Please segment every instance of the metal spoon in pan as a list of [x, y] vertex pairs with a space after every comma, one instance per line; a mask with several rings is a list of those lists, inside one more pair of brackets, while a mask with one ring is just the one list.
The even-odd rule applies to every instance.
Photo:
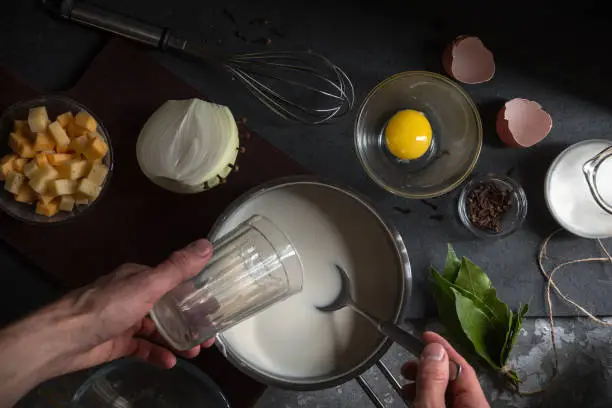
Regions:
[[[349, 276], [343, 268], [336, 264], [335, 266], [341, 277], [341, 289], [339, 294], [335, 300], [329, 305], [316, 308], [323, 312], [332, 312], [348, 306], [362, 316], [376, 327], [378, 331], [400, 345], [415, 356], [419, 356], [422, 352], [424, 348], [423, 342], [418, 338], [402, 329], [392, 322], [379, 319], [375, 317], [358, 307], [353, 300], [351, 296], [351, 284]], [[461, 372], [461, 366], [453, 361], [449, 361], [449, 378], [452, 382], [457, 379]]]

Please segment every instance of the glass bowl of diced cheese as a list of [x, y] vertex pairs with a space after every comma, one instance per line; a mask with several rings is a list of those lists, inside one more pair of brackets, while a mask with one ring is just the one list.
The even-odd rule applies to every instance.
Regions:
[[47, 224], [65, 221], [83, 214], [99, 201], [108, 186], [113, 167], [113, 152], [108, 133], [98, 118], [84, 106], [68, 97], [49, 95], [16, 103], [5, 110], [0, 117], [0, 209], [15, 218], [29, 223]]

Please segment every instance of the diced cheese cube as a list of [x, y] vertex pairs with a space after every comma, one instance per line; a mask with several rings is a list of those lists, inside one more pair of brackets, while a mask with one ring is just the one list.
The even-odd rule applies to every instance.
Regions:
[[56, 121], [65, 129], [69, 124], [71, 122], [74, 120], [74, 115], [69, 111], [64, 113], [57, 116]]
[[21, 173], [23, 173], [25, 164], [28, 162], [28, 159], [19, 157], [20, 158], [16, 158], [13, 162], [13, 167], [14, 171]]
[[65, 146], [67, 147], [70, 143], [70, 139], [64, 129], [59, 122], [56, 121], [49, 124], [48, 128], [49, 132], [53, 138], [57, 146]]
[[34, 202], [36, 200], [37, 196], [36, 192], [27, 184], [23, 183], [20, 188], [19, 192], [15, 195], [15, 200], [19, 202], [24, 203], [30, 204]]
[[48, 154], [47, 155], [47, 159], [50, 165], [57, 166], [72, 160], [74, 155], [70, 154], [65, 154], [57, 153], [59, 154], [50, 153]]
[[48, 133], [44, 132], [40, 132], [35, 134], [34, 141], [34, 150], [37, 152], [54, 150], [56, 144], [54, 140]]
[[[56, 196], [54, 195], [45, 194], [43, 195], [38, 195], [38, 200], [44, 204], [47, 204], [51, 202], [52, 200], [56, 198]], [[48, 190], [48, 187], [47, 188]]]
[[64, 179], [77, 180], [85, 176], [89, 167], [87, 160], [73, 160], [57, 166], [57, 169], [59, 174], [59, 178]]
[[97, 123], [95, 119], [88, 113], [84, 111], [80, 111], [75, 117], [74, 121], [76, 125], [89, 130], [90, 131], [95, 131], [97, 128]]
[[20, 153], [18, 151], [20, 147], [21, 146], [29, 143], [29, 141], [26, 137], [19, 133], [13, 132], [11, 132], [9, 138], [9, 145], [14, 152], [18, 154]]
[[95, 138], [90, 139], [88, 145], [82, 153], [87, 159], [91, 161], [103, 158], [107, 153], [109, 149], [107, 144], [100, 138], [95, 137]]
[[5, 180], [8, 175], [11, 171], [14, 171], [14, 163], [17, 158], [18, 157], [14, 154], [10, 154], [5, 156], [0, 159], [0, 180]]
[[28, 184], [34, 191], [40, 195], [44, 195], [47, 191], [47, 184], [50, 180], [47, 180], [43, 177], [39, 177], [35, 176], [29, 180]]
[[69, 152], [69, 145], [63, 145], [61, 146], [56, 146], [56, 149], [57, 153], [65, 153]]
[[14, 123], [14, 132], [26, 137], [30, 137], [31, 134], [30, 129], [28, 123], [26, 120], [15, 120]]
[[39, 167], [35, 160], [32, 160], [27, 163], [24, 166], [23, 172], [29, 179], [33, 178]]
[[93, 163], [88, 175], [86, 177], [97, 185], [100, 186], [102, 185], [109, 171], [108, 167], [103, 164], [99, 163]]
[[0, 181], [5, 181], [9, 173], [14, 171], [13, 167], [13, 163], [5, 163], [7, 164], [1, 166], [0, 169]]
[[0, 159], [0, 165], [14, 161], [17, 157], [17, 155], [13, 154], [7, 154]]
[[55, 196], [70, 195], [75, 193], [77, 188], [78, 182], [77, 180], [62, 179], [58, 179], [50, 182], [48, 186], [48, 189], [51, 194]]
[[26, 137], [18, 133], [10, 133], [9, 142], [9, 147], [18, 155], [25, 158], [33, 158], [35, 153], [33, 145], [30, 142]]
[[61, 197], [59, 205], [60, 210], [69, 212], [73, 210], [75, 204], [75, 200], [74, 196], [66, 195]]
[[48, 164], [43, 164], [45, 165], [39, 166], [39, 168], [33, 176], [32, 178], [41, 178], [45, 180], [45, 181], [49, 181], [57, 179], [59, 175], [58, 171], [52, 166]]
[[32, 133], [45, 132], [47, 128], [49, 121], [47, 111], [43, 105], [39, 107], [31, 108], [29, 111], [28, 120], [28, 124], [30, 129]]
[[80, 126], [78, 125], [73, 121], [68, 124], [66, 130], [69, 137], [74, 138], [85, 135], [88, 131], [88, 129]]
[[101, 188], [91, 181], [87, 179], [81, 179], [78, 185], [77, 192], [91, 199], [95, 199], [99, 195]]
[[73, 139], [72, 140], [69, 146], [69, 150], [73, 151], [78, 155], [80, 155], [87, 146], [90, 141], [89, 140], [87, 136], [83, 135], [77, 137]]
[[47, 157], [47, 154], [43, 153], [38, 153], [34, 158], [34, 160], [39, 167], [40, 167], [46, 164], [49, 164]]
[[4, 187], [6, 191], [8, 191], [14, 194], [18, 194], [20, 189], [24, 182], [25, 178], [23, 174], [12, 171], [7, 175]]
[[89, 131], [91, 132], [87, 132], [86, 135], [90, 140], [97, 139], [104, 141], [104, 139], [98, 132], [94, 131]]
[[44, 216], [50, 217], [56, 214], [59, 210], [59, 204], [60, 200], [58, 199], [54, 199], [54, 200], [46, 204], [40, 201], [37, 202], [36, 209], [36, 213], [42, 215], [46, 215]]

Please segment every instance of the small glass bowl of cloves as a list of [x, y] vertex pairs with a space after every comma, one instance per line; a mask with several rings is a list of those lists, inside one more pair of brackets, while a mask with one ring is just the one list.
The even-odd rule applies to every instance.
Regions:
[[477, 236], [483, 238], [500, 238], [510, 235], [522, 225], [527, 213], [527, 199], [523, 188], [514, 180], [506, 176], [491, 174], [485, 175], [476, 175], [471, 178], [462, 189], [458, 201], [458, 209], [459, 217], [464, 226]]

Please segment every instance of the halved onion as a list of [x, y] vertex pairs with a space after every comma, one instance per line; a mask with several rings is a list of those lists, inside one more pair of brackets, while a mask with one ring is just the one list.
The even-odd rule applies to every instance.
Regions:
[[142, 170], [152, 181], [163, 180], [167, 182], [158, 184], [165, 186], [169, 182], [178, 184], [195, 191], [201, 190], [201, 186], [208, 181], [216, 178], [228, 164], [235, 161], [239, 142], [237, 125], [229, 108], [197, 99], [171, 100], [164, 103], [146, 122], [139, 136], [136, 147], [137, 159]]

